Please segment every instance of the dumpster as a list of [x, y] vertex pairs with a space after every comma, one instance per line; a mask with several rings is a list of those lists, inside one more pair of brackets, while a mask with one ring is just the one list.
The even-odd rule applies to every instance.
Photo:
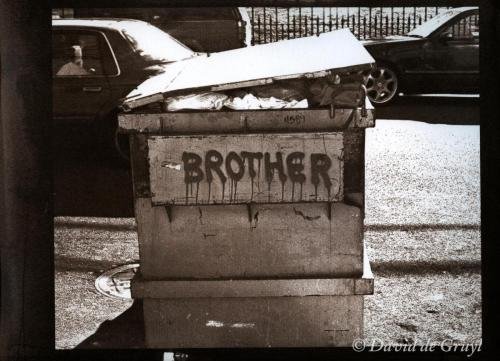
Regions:
[[[363, 295], [373, 294], [373, 279], [363, 243], [364, 193], [364, 130], [375, 125], [374, 110], [367, 98], [360, 73], [372, 67], [373, 59], [348, 30], [230, 51], [175, 63], [165, 73], [145, 81], [125, 99], [119, 117], [120, 132], [129, 134], [136, 220], [138, 227], [140, 269], [131, 284], [132, 297], [143, 299], [146, 345], [155, 348], [267, 347], [305, 347], [348, 346], [363, 334]], [[280, 99], [270, 101], [261, 94], [296, 94], [303, 84], [307, 91], [304, 99]], [[308, 62], [289, 58], [298, 48]], [[216, 75], [228, 61], [241, 71], [228, 70]], [[281, 59], [289, 59], [282, 67], [272, 65]], [[192, 109], [193, 99], [199, 102], [199, 109]]]

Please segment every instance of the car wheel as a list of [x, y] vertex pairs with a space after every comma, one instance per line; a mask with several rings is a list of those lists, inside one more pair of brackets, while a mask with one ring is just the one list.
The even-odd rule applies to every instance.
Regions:
[[117, 154], [123, 162], [124, 162], [128, 165], [130, 160], [130, 156], [129, 139], [128, 135], [120, 133], [118, 127], [116, 127], [114, 134], [114, 146]]
[[113, 164], [123, 166], [128, 166], [130, 157], [129, 148], [128, 135], [119, 133], [118, 128], [118, 123], [117, 114], [113, 112], [98, 121], [95, 126], [96, 136], [100, 143], [105, 154], [105, 158], [113, 162]]
[[388, 66], [384, 64], [379, 64], [373, 69], [372, 69], [365, 79], [365, 84], [369, 100], [373, 103], [379, 105], [387, 104], [395, 99], [398, 94], [398, 77], [396, 72]]

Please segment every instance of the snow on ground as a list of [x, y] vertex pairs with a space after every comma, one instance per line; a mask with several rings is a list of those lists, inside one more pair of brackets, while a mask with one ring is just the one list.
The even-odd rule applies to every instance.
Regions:
[[377, 120], [375, 128], [367, 129], [366, 136], [366, 171], [365, 175], [366, 193], [366, 213], [365, 224], [480, 224], [480, 178], [479, 125], [453, 125], [431, 124], [412, 121], [386, 120]]
[[[377, 120], [376, 128], [366, 130], [366, 230], [365, 237], [369, 255], [375, 271], [375, 294], [365, 298], [365, 336], [368, 340], [378, 338], [392, 344], [415, 341], [422, 343], [429, 339], [436, 341], [450, 339], [465, 342], [478, 341], [481, 334], [481, 306], [480, 273], [470, 271], [480, 261], [480, 185], [479, 162], [479, 126], [464, 126], [429, 124], [410, 121]], [[104, 271], [117, 265], [135, 261], [139, 258], [135, 220], [129, 219], [58, 217], [55, 223], [55, 262], [56, 348], [71, 348], [93, 333], [100, 323], [113, 318], [130, 307], [131, 301], [108, 299], [94, 289], [94, 279]], [[458, 269], [436, 271], [428, 268], [437, 264], [450, 265]], [[399, 270], [383, 268], [393, 264], [398, 264]], [[468, 268], [458, 270], [460, 263], [469, 264]], [[424, 225], [421, 228], [407, 225]]]

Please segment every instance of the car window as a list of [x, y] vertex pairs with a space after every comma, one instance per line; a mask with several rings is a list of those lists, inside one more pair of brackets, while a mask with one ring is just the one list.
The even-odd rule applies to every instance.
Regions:
[[[455, 17], [460, 15], [464, 10], [464, 8], [452, 8], [433, 17], [429, 20], [414, 28], [414, 29], [407, 33], [407, 35], [412, 36], [423, 37], [427, 37], [447, 22], [451, 20]], [[474, 15], [477, 17], [479, 15]], [[469, 8], [465, 8], [466, 10]]]
[[88, 77], [116, 75], [119, 73], [112, 53], [107, 42], [102, 33], [95, 31], [61, 30], [53, 32], [52, 49], [53, 76], [58, 77]]
[[451, 34], [451, 38], [454, 40], [471, 40], [479, 37], [479, 17], [476, 13], [472, 15], [468, 16], [461, 19], [443, 31], [446, 33]]

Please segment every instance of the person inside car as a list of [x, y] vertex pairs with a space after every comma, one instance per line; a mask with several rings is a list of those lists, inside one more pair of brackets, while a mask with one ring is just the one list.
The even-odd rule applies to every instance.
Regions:
[[79, 45], [74, 45], [68, 50], [71, 55], [70, 61], [62, 66], [58, 71], [56, 75], [61, 76], [87, 75], [90, 74], [83, 66], [82, 51], [82, 47]]

